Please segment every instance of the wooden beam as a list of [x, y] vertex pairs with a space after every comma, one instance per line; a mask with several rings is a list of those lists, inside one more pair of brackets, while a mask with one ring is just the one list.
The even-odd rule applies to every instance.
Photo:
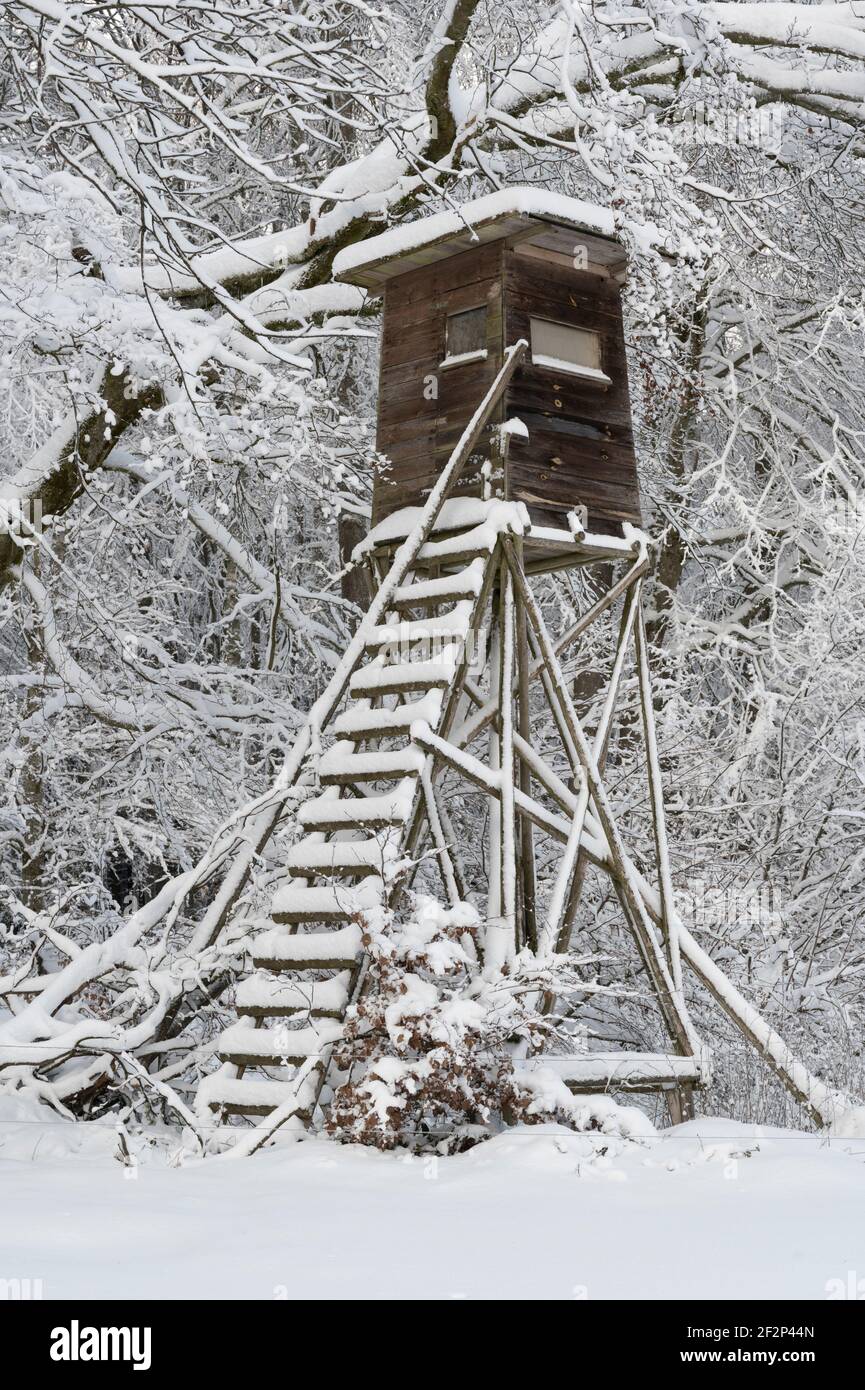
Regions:
[[[556, 950], [565, 950], [582, 882], [579, 872], [581, 838], [589, 805], [589, 789], [587, 777], [583, 776], [569, 840], [555, 884], [542, 939], [551, 947], [554, 942]], [[594, 740], [593, 751], [600, 770], [605, 757], [613, 715], [616, 707], [628, 644], [633, 627], [641, 582], [638, 577], [628, 592], [612, 670], [603, 708]]]
[[[554, 646], [555, 651], [558, 656], [604, 613], [638, 577], [646, 573], [649, 561], [642, 551], [635, 565], [605, 594], [557, 639]], [[497, 701], [488, 699], [484, 701], [481, 696], [479, 710], [456, 732], [460, 746], [466, 746], [487, 726], [497, 713]], [[529, 663], [527, 678], [530, 683], [545, 674], [545, 665], [541, 656], [536, 656]], [[473, 700], [481, 694], [474, 688]]]
[[427, 759], [421, 775], [421, 783], [426, 811], [426, 815], [444, 886], [451, 908], [455, 907], [461, 898], [461, 894], [457, 881], [450, 849], [442, 826], [431, 773], [430, 760]]
[[627, 854], [598, 770], [594, 754], [575, 709], [549, 633], [531, 589], [515, 558], [512, 545], [506, 537], [502, 544], [516, 588], [520, 594], [561, 707], [563, 716], [578, 753], [608, 848], [630, 910], [635, 938], [657, 996], [663, 1017], [672, 1037], [684, 1055], [693, 1055], [699, 1045], [680, 997], [677, 996], [652, 924], [634, 884], [635, 869]]
[[[522, 917], [524, 926], [523, 939], [532, 951], [537, 950], [536, 878], [532, 821], [527, 817], [520, 817], [519, 859], [522, 906]], [[531, 735], [530, 681], [529, 674], [529, 652], [526, 615], [522, 603], [518, 599], [516, 613], [516, 645], [519, 737], [528, 743]], [[524, 759], [520, 757], [518, 771], [519, 788], [525, 794], [531, 795], [531, 770]]]
[[580, 1094], [604, 1092], [619, 1089], [638, 1092], [648, 1092], [677, 1087], [684, 1082], [697, 1086], [708, 1084], [708, 1059], [705, 1054], [691, 1057], [653, 1053], [591, 1052], [583, 1055], [571, 1056], [544, 1055], [516, 1063], [517, 1078], [522, 1074], [528, 1076], [545, 1068], [552, 1070], [571, 1089]]
[[502, 561], [500, 572], [500, 595], [499, 614], [501, 658], [501, 836], [502, 914], [510, 939], [510, 952], [514, 955], [521, 945], [517, 922], [517, 880], [514, 781], [515, 777], [513, 703], [515, 640], [514, 587], [509, 567]]
[[640, 606], [636, 624], [635, 641], [641, 709], [655, 844], [661, 905], [662, 930], [674, 985], [681, 993], [682, 979], [680, 952], [674, 907], [674, 897], [663, 798], [663, 791], [655, 721], [644, 615]]
[[[431, 730], [417, 729], [414, 741], [442, 763], [492, 799], [498, 801], [501, 795], [500, 773], [491, 771], [485, 763], [441, 738]], [[566, 844], [569, 836], [571, 809], [567, 818], [549, 811], [533, 797], [516, 788], [514, 795], [515, 810], [519, 816], [527, 816], [536, 827], [560, 843]], [[612, 872], [611, 862], [602, 842], [586, 830], [583, 841], [583, 847], [590, 861], [608, 872]], [[515, 736], [515, 751], [519, 745], [518, 736]]]

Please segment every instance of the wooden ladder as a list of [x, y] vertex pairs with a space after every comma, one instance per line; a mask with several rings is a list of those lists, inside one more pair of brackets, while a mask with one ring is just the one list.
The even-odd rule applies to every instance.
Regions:
[[[466, 531], [458, 538], [464, 563], [443, 577], [429, 579], [420, 568], [393, 591], [390, 613], [397, 626], [372, 625], [364, 638], [362, 656], [350, 678], [347, 706], [331, 724], [333, 743], [316, 759], [319, 791], [300, 807], [297, 820], [304, 833], [288, 854], [285, 865], [290, 881], [273, 895], [270, 927], [252, 938], [249, 949], [255, 971], [238, 984], [235, 1001], [238, 1020], [221, 1035], [217, 1052], [224, 1066], [201, 1084], [198, 1102], [224, 1115], [262, 1116], [292, 1104], [301, 1123], [308, 1121], [319, 1094], [332, 1048], [342, 1037], [345, 1010], [357, 991], [361, 977], [362, 947], [358, 914], [384, 905], [392, 872], [403, 853], [425, 791], [422, 778], [428, 756], [412, 736], [413, 726], [445, 736], [454, 717], [461, 665], [465, 665], [470, 636], [487, 593], [494, 534], [487, 526], [479, 538]], [[425, 545], [421, 555], [426, 566], [442, 563], [453, 545], [453, 540]], [[432, 637], [437, 645], [435, 660], [422, 659]], [[422, 611], [426, 618], [404, 617]]]

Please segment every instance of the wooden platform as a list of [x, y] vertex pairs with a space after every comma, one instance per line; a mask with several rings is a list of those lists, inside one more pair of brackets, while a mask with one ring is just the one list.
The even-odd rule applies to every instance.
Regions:
[[[524, 567], [527, 573], [540, 573], [560, 568], [579, 567], [603, 562], [628, 559], [645, 538], [640, 531], [626, 523], [622, 534], [594, 533], [581, 529], [578, 517], [569, 527], [567, 514], [562, 514], [563, 526], [541, 525], [524, 504], [468, 498], [453, 499], [456, 505], [445, 504], [432, 530], [436, 542], [451, 540], [457, 541], [451, 558], [436, 544], [424, 546], [417, 557], [416, 568], [440, 569], [444, 574], [464, 566], [467, 558], [460, 539], [470, 527], [474, 531], [504, 506], [518, 507], [524, 529], [521, 538]], [[400, 545], [411, 532], [421, 512], [420, 507], [408, 507], [393, 513], [371, 531], [353, 554], [352, 561], [359, 564], [374, 551], [385, 566]], [[441, 588], [454, 600], [462, 595]], [[395, 607], [417, 606], [417, 600], [412, 605], [407, 601]]]

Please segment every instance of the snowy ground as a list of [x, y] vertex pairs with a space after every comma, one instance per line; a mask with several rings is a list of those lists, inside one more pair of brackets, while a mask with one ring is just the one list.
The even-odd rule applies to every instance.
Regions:
[[193, 1162], [171, 1168], [164, 1151], [130, 1171], [113, 1158], [114, 1132], [37, 1119], [30, 1108], [0, 1101], [0, 1279], [40, 1279], [44, 1298], [550, 1298], [672, 1298], [823, 1299], [865, 1289], [865, 1140], [832, 1140], [781, 1130], [753, 1130], [726, 1120], [698, 1121], [636, 1144], [613, 1140], [607, 1145], [552, 1126], [512, 1131], [465, 1155], [437, 1161], [342, 1148], [318, 1139], [262, 1153], [252, 1160]]

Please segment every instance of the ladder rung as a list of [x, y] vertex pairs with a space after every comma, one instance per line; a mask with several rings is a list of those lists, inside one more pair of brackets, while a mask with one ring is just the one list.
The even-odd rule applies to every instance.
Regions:
[[273, 1029], [256, 1027], [245, 1021], [240, 1021], [227, 1028], [217, 1043], [217, 1054], [224, 1061], [237, 1066], [277, 1066], [284, 1063], [296, 1066], [311, 1058], [320, 1058], [327, 1048], [342, 1038], [344, 1030], [342, 1023], [324, 1019], [313, 1026], [293, 1029], [284, 1024]]
[[250, 1077], [236, 1078], [225, 1075], [225, 1067], [206, 1077], [200, 1083], [198, 1095], [199, 1102], [212, 1109], [223, 1109], [226, 1114], [265, 1116], [295, 1097], [297, 1101], [297, 1114], [299, 1122], [307, 1118], [315, 1102], [319, 1079], [317, 1070], [304, 1078], [300, 1085], [294, 1080], [276, 1081]]
[[403, 704], [392, 710], [374, 709], [345, 711], [334, 722], [333, 729], [337, 736], [358, 741], [394, 737], [408, 737], [413, 721], [424, 721], [433, 728], [437, 727], [443, 700], [443, 691], [435, 689], [420, 699]]
[[355, 923], [349, 923], [343, 928], [330, 932], [291, 934], [276, 928], [253, 939], [250, 950], [255, 967], [272, 970], [292, 970], [349, 969], [353, 967], [362, 947], [360, 927]]
[[350, 695], [360, 698], [448, 688], [453, 682], [457, 670], [459, 653], [456, 646], [445, 648], [438, 660], [413, 663], [409, 661], [388, 665], [363, 667], [352, 676], [350, 684]]
[[332, 749], [322, 758], [319, 769], [319, 778], [322, 785], [348, 785], [379, 781], [392, 781], [419, 774], [423, 770], [425, 756], [419, 749], [409, 746], [401, 750], [358, 753]]
[[414, 779], [399, 782], [391, 793], [376, 796], [338, 799], [334, 797], [323, 796], [306, 802], [298, 811], [298, 822], [306, 829], [335, 831], [348, 828], [379, 829], [404, 824], [410, 814], [414, 790]]
[[468, 636], [473, 606], [470, 601], [456, 603], [454, 608], [443, 614], [429, 616], [423, 619], [394, 622], [374, 628], [365, 641], [367, 650], [377, 650], [386, 646], [399, 650], [416, 646], [428, 642], [462, 641]]
[[283, 981], [260, 972], [247, 977], [238, 984], [235, 994], [235, 1007], [238, 1015], [257, 1018], [288, 1017], [299, 1014], [307, 1014], [311, 1017], [341, 1018], [348, 1001], [352, 975], [350, 971], [343, 971], [327, 980]]
[[285, 862], [288, 873], [293, 876], [323, 876], [358, 877], [371, 874], [381, 875], [385, 867], [395, 862], [398, 857], [398, 849], [394, 839], [383, 836], [379, 839], [315, 841], [305, 838], [288, 850]]
[[473, 565], [462, 571], [433, 579], [418, 581], [397, 588], [389, 605], [391, 609], [398, 612], [415, 608], [425, 608], [475, 598], [480, 594], [483, 582], [483, 565]]
[[275, 922], [291, 924], [309, 923], [319, 921], [348, 921], [357, 913], [375, 907], [382, 901], [383, 886], [380, 878], [370, 877], [359, 886], [344, 886], [288, 884], [278, 889], [272, 899], [271, 916]]

